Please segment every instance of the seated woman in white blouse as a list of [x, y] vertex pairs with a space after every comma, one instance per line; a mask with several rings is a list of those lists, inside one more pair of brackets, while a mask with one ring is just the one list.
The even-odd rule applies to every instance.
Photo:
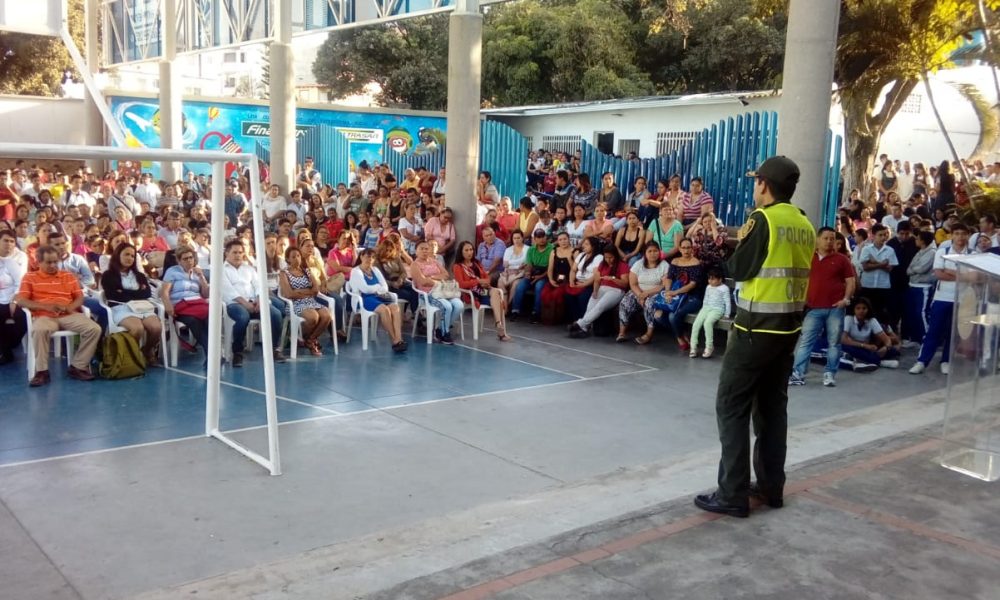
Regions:
[[504, 298], [513, 298], [514, 289], [519, 281], [526, 275], [525, 261], [527, 256], [528, 247], [524, 243], [524, 235], [521, 230], [516, 230], [511, 233], [511, 245], [505, 250], [502, 261], [503, 268], [497, 282], [497, 287], [504, 291]]
[[387, 282], [379, 269], [374, 266], [374, 250], [366, 248], [360, 253], [360, 264], [352, 269], [350, 277], [350, 285], [353, 292], [360, 293], [364, 309], [378, 315], [381, 326], [390, 335], [393, 350], [398, 353], [407, 351], [407, 343], [403, 341], [401, 330], [402, 316], [394, 297], [390, 294]]
[[268, 310], [273, 343], [275, 347], [273, 351], [274, 361], [280, 363], [288, 361], [278, 345], [280, 338], [283, 315], [268, 299], [266, 289], [262, 294], [258, 287], [257, 270], [244, 261], [244, 240], [234, 239], [225, 244], [225, 262], [222, 279], [222, 294], [228, 316], [234, 321], [232, 340], [232, 367], [241, 367], [243, 363], [243, 352], [247, 327], [252, 318], [262, 319], [262, 309], [266, 306]]

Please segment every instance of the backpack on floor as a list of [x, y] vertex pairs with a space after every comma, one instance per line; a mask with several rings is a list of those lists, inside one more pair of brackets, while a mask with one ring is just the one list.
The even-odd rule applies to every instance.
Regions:
[[135, 338], [127, 332], [109, 334], [105, 339], [99, 373], [102, 378], [109, 379], [127, 379], [144, 376], [146, 369], [146, 361]]

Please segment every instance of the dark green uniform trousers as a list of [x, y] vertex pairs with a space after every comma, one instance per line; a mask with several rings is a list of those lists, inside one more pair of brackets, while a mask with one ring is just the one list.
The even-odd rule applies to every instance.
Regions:
[[788, 335], [753, 333], [733, 329], [730, 334], [722, 366], [716, 404], [717, 420], [722, 450], [718, 479], [718, 495], [721, 501], [735, 505], [746, 505], [750, 479], [750, 424], [752, 419], [756, 439], [753, 455], [753, 465], [761, 491], [768, 496], [781, 496], [785, 480], [784, 467], [786, 455], [787, 420], [787, 385], [793, 364], [793, 355], [798, 337], [798, 333]]

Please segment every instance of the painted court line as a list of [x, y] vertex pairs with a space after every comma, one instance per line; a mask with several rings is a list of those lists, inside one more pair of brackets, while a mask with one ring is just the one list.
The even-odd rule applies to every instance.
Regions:
[[557, 373], [566, 376], [575, 378], [577, 380], [583, 380], [585, 377], [571, 373], [534, 363], [493, 352], [471, 346], [464, 343], [455, 343], [456, 346], [483, 353], [508, 360]]
[[[462, 395], [414, 403], [407, 403], [383, 407], [374, 407], [364, 410], [349, 412], [340, 412], [330, 409], [326, 409], [330, 414], [279, 422], [279, 427], [308, 423], [358, 415], [364, 415], [383, 411], [395, 418], [399, 418], [388, 411], [467, 399], [472, 399], [489, 395], [532, 390], [599, 379], [618, 377], [658, 370], [650, 368], [646, 370], [624, 373], [607, 374], [588, 378], [541, 384]], [[50, 462], [112, 452], [193, 440], [205, 438], [204, 434], [115, 447], [3, 464], [0, 464], [0, 469], [11, 467]], [[265, 429], [267, 425], [259, 425], [223, 431], [227, 434], [233, 434]], [[202, 377], [173, 367], [169, 369], [195, 377]], [[262, 395], [261, 391], [229, 384]], [[290, 401], [316, 408], [320, 407], [297, 401], [286, 399]]]
[[[872, 470], [933, 448], [940, 443], [936, 440], [927, 440], [911, 446], [865, 459], [825, 473], [794, 482], [787, 486], [785, 496], [798, 495], [838, 510], [855, 514], [876, 522], [909, 531], [925, 538], [950, 544], [978, 554], [985, 554], [1000, 560], [1000, 548], [949, 534], [897, 516], [879, 512], [857, 504], [813, 492], [810, 488], [826, 485]], [[701, 512], [665, 525], [637, 532], [605, 543], [594, 548], [514, 572], [442, 597], [438, 600], [483, 600], [506, 590], [598, 561], [652, 542], [662, 540], [704, 524], [724, 518], [721, 514]]]
[[511, 337], [518, 338], [543, 344], [574, 352], [609, 360], [643, 368], [656, 370], [656, 367], [649, 366], [644, 364], [608, 356], [600, 353], [582, 350], [531, 337], [511, 333], [507, 332]]
[[[305, 406], [336, 415], [344, 414], [343, 413], [317, 405], [279, 395], [276, 395], [276, 399]], [[267, 395], [264, 391], [234, 383], [224, 381], [220, 381], [221, 384], [231, 387], [255, 393], [261, 395]], [[167, 367], [168, 370], [200, 379], [207, 380], [206, 376], [194, 373], [173, 367]]]

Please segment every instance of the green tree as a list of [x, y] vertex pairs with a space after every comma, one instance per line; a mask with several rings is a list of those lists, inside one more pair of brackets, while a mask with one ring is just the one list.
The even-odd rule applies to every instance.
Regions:
[[496, 105], [594, 100], [650, 94], [654, 90], [647, 74], [636, 66], [639, 48], [630, 34], [631, 22], [619, 3], [611, 0], [581, 0], [577, 2], [525, 2], [499, 6], [490, 11], [484, 27], [483, 94], [488, 103]]
[[976, 0], [843, 0], [835, 66], [835, 80], [845, 123], [845, 143], [847, 159], [846, 188], [866, 189], [872, 183], [867, 179], [872, 170], [882, 134], [907, 98], [926, 73], [950, 66], [950, 57], [965, 35], [976, 27]]
[[319, 50], [312, 69], [317, 82], [330, 87], [331, 97], [340, 97], [363, 92], [366, 85], [372, 81], [382, 88], [376, 99], [382, 105], [402, 105], [421, 110], [442, 110], [446, 108], [447, 92], [448, 15], [433, 15], [394, 23], [332, 32]]
[[639, 57], [639, 66], [648, 71], [659, 93], [698, 93], [724, 91], [759, 90], [778, 86], [784, 58], [784, 42], [787, 19], [784, 9], [764, 12], [758, 10], [756, 3], [743, 0], [703, 0], [697, 10], [689, 10], [680, 22], [658, 19], [648, 20], [648, 11], [637, 13], [644, 16], [637, 24], [637, 35], [641, 36], [644, 48]]
[[[62, 41], [57, 38], [9, 32], [0, 32], [0, 93], [7, 94], [50, 96], [57, 95], [65, 71], [70, 70], [78, 77], [78, 72]], [[83, 0], [69, 0], [67, 9], [70, 32], [80, 51], [84, 55], [84, 15]]]

